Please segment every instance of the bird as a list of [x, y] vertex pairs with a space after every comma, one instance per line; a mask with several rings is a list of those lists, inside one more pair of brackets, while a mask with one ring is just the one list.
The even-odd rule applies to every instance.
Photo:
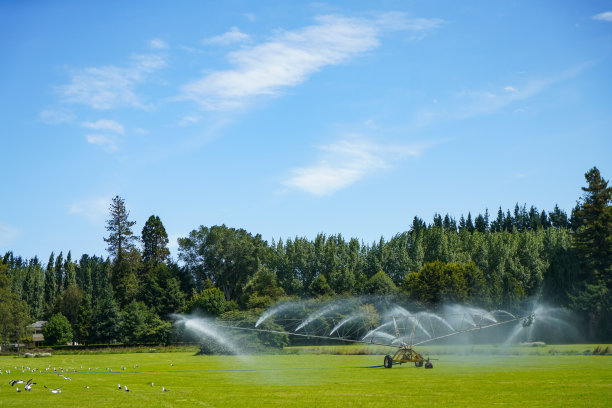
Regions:
[[67, 380], [72, 381], [72, 379], [71, 378], [66, 376], [62, 374], [59, 374], [57, 375]]
[[126, 385], [124, 385], [124, 388], [126, 392], [130, 392], [130, 391]]
[[162, 392], [169, 392], [170, 390], [165, 388], [165, 387], [162, 386]]
[[54, 394], [59, 393], [61, 393], [61, 388], [63, 387], [61, 387], [54, 389], [48, 388], [46, 385], [43, 387], [49, 390]]
[[21, 392], [21, 391], [17, 386], [16, 388], [16, 392]]
[[31, 387], [37, 383], [27, 383], [24, 387], [25, 391], [31, 391], [32, 388]]
[[85, 389], [89, 389], [89, 386], [85, 385], [84, 387]]
[[122, 388], [120, 384], [118, 384], [118, 390], [122, 390]]
[[154, 387], [154, 383], [152, 381], [151, 386], [152, 387]]
[[25, 384], [26, 382], [26, 381], [19, 379], [21, 380], [13, 380], [9, 381], [9, 383], [12, 387], [13, 386], [16, 384]]

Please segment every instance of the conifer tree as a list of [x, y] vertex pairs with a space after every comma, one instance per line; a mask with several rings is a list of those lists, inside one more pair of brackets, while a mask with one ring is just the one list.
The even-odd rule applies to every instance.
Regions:
[[169, 241], [166, 231], [159, 217], [157, 216], [151, 215], [145, 224], [143, 228], [141, 237], [143, 246], [142, 258], [144, 263], [150, 263], [154, 266], [160, 263], [166, 262], [169, 260], [170, 252], [167, 246]]

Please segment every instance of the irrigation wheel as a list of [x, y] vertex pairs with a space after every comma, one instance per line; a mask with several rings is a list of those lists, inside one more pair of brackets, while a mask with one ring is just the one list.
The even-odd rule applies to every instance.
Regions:
[[393, 360], [391, 356], [390, 355], [386, 355], [384, 359], [384, 367], [387, 368], [392, 368], [393, 364]]

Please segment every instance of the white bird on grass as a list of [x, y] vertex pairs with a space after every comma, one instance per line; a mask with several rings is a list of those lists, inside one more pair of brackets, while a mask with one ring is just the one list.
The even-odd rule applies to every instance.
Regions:
[[124, 385], [124, 388], [126, 392], [130, 392], [130, 391], [126, 385]]
[[71, 378], [66, 376], [62, 374], [59, 374], [57, 375], [67, 380], [72, 381], [72, 379]]
[[54, 389], [48, 388], [46, 385], [43, 387], [49, 390], [54, 394], [61, 393], [61, 388], [63, 387], [61, 387]]
[[170, 390], [165, 388], [165, 387], [162, 386], [162, 392], [169, 392]]
[[118, 390], [122, 390], [122, 388], [120, 384], [118, 384]]

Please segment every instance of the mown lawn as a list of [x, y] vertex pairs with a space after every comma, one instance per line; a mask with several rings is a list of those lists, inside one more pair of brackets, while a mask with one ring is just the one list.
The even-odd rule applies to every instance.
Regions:
[[[0, 407], [106, 407], [251, 406], [309, 406], [313, 407], [362, 406], [497, 406], [525, 408], [543, 406], [612, 407], [612, 356], [548, 354], [542, 347], [539, 354], [517, 353], [507, 355], [481, 350], [473, 354], [445, 349], [430, 348], [427, 352], [436, 358], [433, 371], [404, 364], [388, 369], [368, 366], [382, 365], [383, 355], [350, 355], [295, 353], [274, 355], [236, 356], [195, 356], [193, 352], [175, 352], [61, 355], [43, 358], [0, 357]], [[32, 391], [17, 393], [8, 383], [10, 379], [20, 379], [37, 381]], [[42, 386], [62, 387], [62, 394], [52, 394]], [[61, 366], [72, 381], [65, 380], [57, 375]], [[34, 373], [22, 372], [22, 366], [42, 370]], [[118, 384], [127, 385], [131, 392], [117, 390]], [[161, 386], [171, 391], [163, 394]]]

